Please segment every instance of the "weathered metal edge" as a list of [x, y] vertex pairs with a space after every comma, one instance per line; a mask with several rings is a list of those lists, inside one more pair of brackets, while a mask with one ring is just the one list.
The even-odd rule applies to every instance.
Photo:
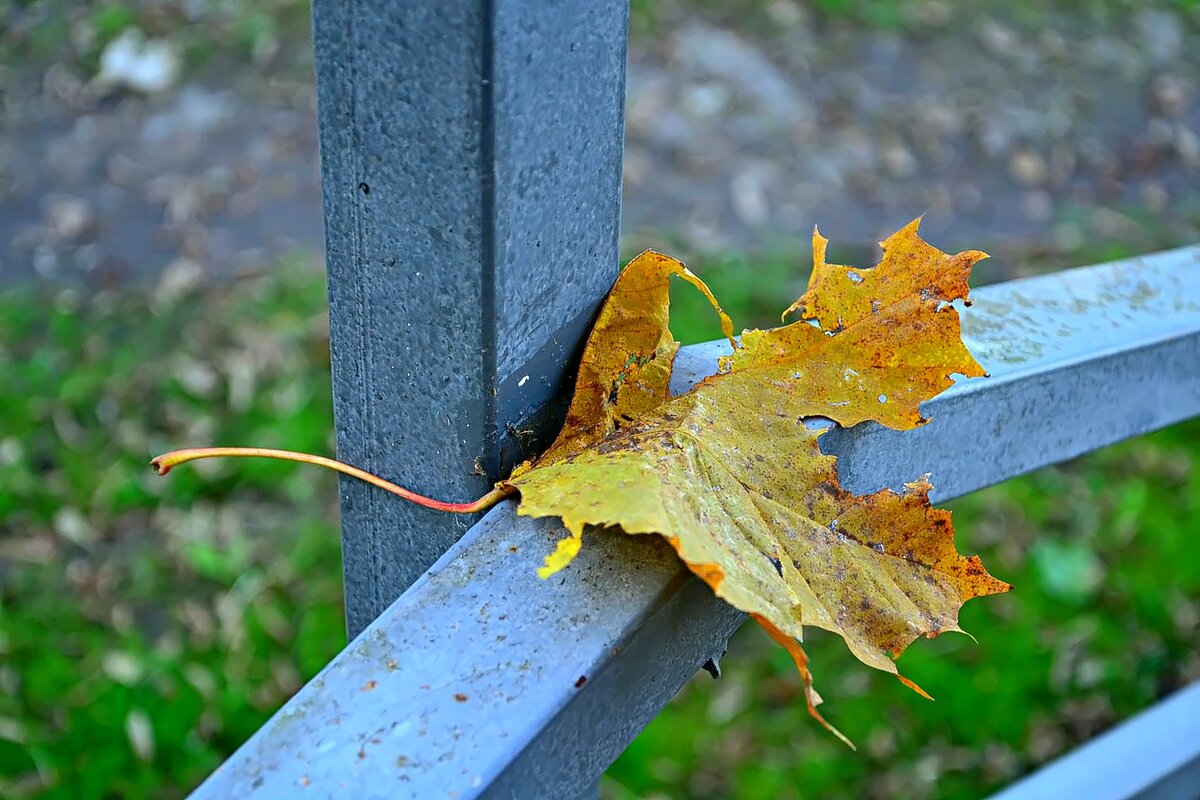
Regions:
[[[394, 797], [569, 797], [588, 787], [706, 659], [719, 654], [743, 616], [712, 597], [655, 538], [594, 532], [571, 568], [544, 582], [533, 573], [561, 529], [551, 521], [520, 518], [508, 502], [488, 514], [193, 794], [198, 798], [299, 796], [302, 788], [319, 796]], [[922, 408], [934, 421], [891, 442], [892, 433], [864, 426], [828, 434], [846, 483], [870, 488], [932, 471], [944, 499], [1200, 413], [1200, 250], [1186, 249], [1113, 265], [1087, 268], [982, 289], [964, 327], [992, 378], [959, 384]], [[683, 349], [677, 373], [693, 381], [703, 376], [696, 363], [711, 364], [712, 344]], [[1049, 299], [1053, 305], [1030, 316], [1029, 331], [1011, 309], [1017, 295]], [[1039, 324], [1059, 331], [1031, 350]]]
[[1058, 800], [1070, 797], [1088, 798], [1092, 800], [1179, 800], [1196, 797], [1200, 790], [1200, 682], [1181, 689], [1144, 711], [993, 796], [991, 800]]

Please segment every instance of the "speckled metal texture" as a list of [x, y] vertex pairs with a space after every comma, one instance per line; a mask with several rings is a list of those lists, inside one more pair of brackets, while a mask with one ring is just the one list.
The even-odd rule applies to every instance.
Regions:
[[[314, 29], [325, 214], [337, 447], [340, 458], [440, 499], [467, 500], [481, 495], [501, 470], [552, 436], [578, 348], [595, 308], [617, 273], [627, 4], [621, 0], [450, 0], [434, 3], [381, 0], [315, 0]], [[341, 487], [348, 625], [357, 633], [455, 541], [473, 521], [421, 509], [347, 480]]]
[[[196, 791], [195, 798], [338, 796], [362, 798], [571, 798], [591, 783], [707, 659], [720, 654], [742, 617], [686, 572], [664, 544], [651, 537], [590, 530], [577, 561], [548, 581], [538, 580], [534, 571], [563, 530], [555, 522], [517, 517], [511, 500], [494, 509]], [[964, 318], [969, 343], [993, 377], [960, 384], [922, 407], [932, 422], [916, 431], [894, 434], [865, 425], [827, 435], [840, 458], [839, 471], [859, 490], [902, 482], [930, 470], [943, 500], [1200, 413], [1200, 249], [1188, 249], [983, 288]], [[684, 348], [680, 353], [676, 388], [682, 389], [712, 371], [720, 344]]]

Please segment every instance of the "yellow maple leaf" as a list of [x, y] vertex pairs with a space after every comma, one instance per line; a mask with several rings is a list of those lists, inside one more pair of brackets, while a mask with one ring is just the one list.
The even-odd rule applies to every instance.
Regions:
[[[963, 344], [955, 300], [968, 301], [968, 275], [983, 252], [943, 253], [918, 237], [918, 219], [883, 242], [884, 256], [876, 268], [860, 269], [825, 262], [826, 240], [814, 231], [814, 267], [808, 291], [782, 314], [799, 313], [800, 320], [775, 329], [746, 331], [735, 341], [731, 322], [705, 284], [674, 258], [646, 251], [625, 268], [605, 301], [584, 350], [566, 423], [552, 446], [474, 503], [435, 501], [352, 466], [321, 456], [263, 448], [223, 447], [176, 450], [151, 460], [160, 475], [187, 461], [216, 457], [269, 457], [311, 463], [351, 475], [424, 506], [465, 514], [489, 507], [515, 491], [521, 494], [520, 515], [561, 517], [568, 532], [538, 573], [544, 578], [567, 566], [580, 549], [585, 525], [618, 526], [628, 533], [665, 536], [689, 568], [730, 604], [750, 614], [792, 657], [803, 679], [809, 709], [823, 724], [801, 642], [805, 624], [840, 634], [856, 657], [922, 691], [898, 673], [894, 661], [915, 638], [958, 629], [957, 614], [964, 601], [1011, 588], [988, 574], [977, 557], [962, 557], [955, 549], [949, 512], [930, 507], [927, 475], [907, 484], [903, 494], [885, 490], [860, 498], [840, 487], [834, 457], [821, 454], [818, 441], [825, 429], [808, 425], [815, 416], [849, 426], [869, 419], [899, 430], [923, 424], [918, 405], [952, 385], [952, 376], [980, 377], [986, 374]], [[733, 348], [713, 375], [677, 397], [668, 390], [678, 344], [669, 331], [669, 281], [674, 276], [693, 284], [710, 301]]]
[[587, 343], [566, 425], [551, 448], [537, 460], [522, 465], [500, 486], [521, 492], [520, 515], [561, 517], [568, 532], [539, 574], [545, 577], [566, 566], [580, 548], [585, 525], [616, 525], [629, 534], [653, 533], [666, 537], [687, 565], [723, 599], [751, 615], [789, 649], [804, 677], [811, 709], [816, 701], [799, 641], [807, 624], [838, 633], [862, 662], [898, 675], [894, 661], [915, 638], [957, 629], [958, 610], [966, 600], [1010, 588], [988, 574], [979, 561], [956, 553], [949, 512], [929, 507], [930, 483], [921, 477], [900, 494], [887, 490], [859, 498], [839, 487], [834, 458], [819, 452], [820, 431], [806, 424], [818, 415], [848, 426], [869, 419], [900, 430], [923, 424], [918, 405], [951, 385], [953, 373], [973, 377], [986, 374], [963, 345], [955, 300], [967, 298], [969, 269], [986, 254], [972, 250], [949, 256], [920, 239], [916, 220], [883, 242], [884, 258], [872, 270], [825, 263], [826, 240], [814, 232], [814, 267], [808, 291], [784, 313], [800, 312], [799, 321], [769, 330], [746, 331], [713, 375], [678, 397], [669, 393], [670, 370], [678, 346], [668, 330], [668, 282], [673, 275], [684, 278], [710, 298], [728, 337], [732, 326], [705, 285], [676, 260], [652, 251], [630, 262], [613, 287]]

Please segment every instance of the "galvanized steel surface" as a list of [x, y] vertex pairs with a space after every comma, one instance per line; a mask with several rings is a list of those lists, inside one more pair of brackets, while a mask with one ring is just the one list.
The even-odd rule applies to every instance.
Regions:
[[[481, 495], [502, 468], [552, 436], [576, 350], [617, 269], [627, 4], [621, 0], [446, 0], [436, 3], [315, 1], [314, 24], [338, 456], [438, 498], [465, 500]], [[353, 634], [362, 629], [459, 537], [473, 520], [434, 513], [344, 480], [341, 491], [348, 625]]]

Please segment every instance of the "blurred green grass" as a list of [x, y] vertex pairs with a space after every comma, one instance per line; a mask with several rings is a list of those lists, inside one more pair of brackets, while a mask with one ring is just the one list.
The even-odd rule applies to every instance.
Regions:
[[0, 4], [0, 25], [5, 35], [0, 38], [0, 66], [19, 68], [54, 61], [89, 74], [96, 73], [104, 47], [129, 29], [138, 29], [150, 37], [169, 41], [179, 49], [185, 68], [193, 73], [210, 68], [221, 69], [248, 64], [271, 73], [289, 72], [311, 80], [311, 0], [12, 0], [6, 5]]
[[[168, 275], [153, 292], [2, 291], [0, 298], [0, 683], [0, 797], [177, 797], [196, 784], [344, 644], [334, 479], [324, 472], [273, 462], [202, 463], [159, 480], [145, 467], [149, 455], [174, 447], [221, 441], [328, 452], [332, 428], [323, 281], [318, 271], [298, 263], [225, 287], [191, 286], [186, 275]], [[952, 635], [912, 646], [900, 666], [938, 699], [932, 704], [852, 660], [840, 640], [814, 632], [807, 644], [829, 718], [861, 745], [851, 754], [807, 717], [789, 659], [749, 625], [733, 640], [720, 681], [697, 677], [616, 763], [602, 783], [606, 798], [978, 797], [1200, 675], [1200, 561], [1194, 557], [1189, 523], [1200, 511], [1200, 422], [1193, 421], [954, 502], [962, 550], [981, 553], [994, 573], [1016, 584], [1013, 594], [967, 604], [962, 623], [980, 642]], [[769, 324], [804, 285], [799, 260], [782, 255], [751, 263], [731, 255], [696, 264], [740, 326]], [[711, 310], [682, 293], [673, 327], [685, 342], [716, 336]]]
[[313, 451], [329, 451], [332, 423], [323, 287], [314, 269], [286, 265], [270, 277], [197, 292], [178, 274], [150, 293], [0, 291], [0, 653], [0, 797], [176, 797], [202, 779], [344, 643], [333, 476], [266, 461], [178, 471], [165, 480], [151, 475], [146, 458], [170, 447], [221, 441], [284, 445]]

